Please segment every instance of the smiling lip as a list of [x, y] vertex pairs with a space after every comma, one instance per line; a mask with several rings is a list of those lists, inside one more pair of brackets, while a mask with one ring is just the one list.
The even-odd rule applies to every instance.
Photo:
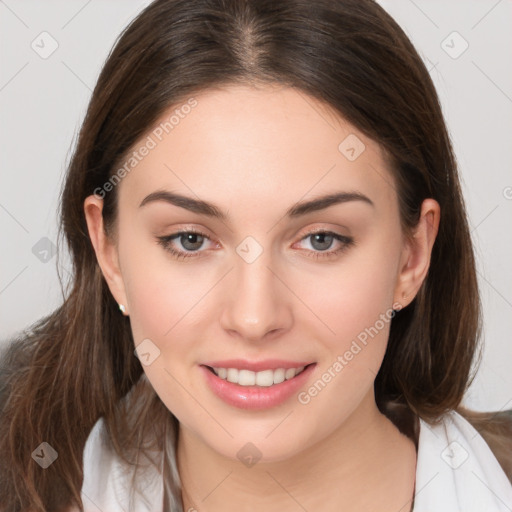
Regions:
[[293, 395], [297, 393], [300, 388], [304, 386], [315, 368], [316, 363], [300, 363], [269, 360], [256, 363], [250, 363], [239, 360], [230, 360], [228, 361], [218, 361], [213, 364], [226, 368], [246, 369], [254, 371], [261, 371], [266, 369], [291, 368], [305, 366], [304, 370], [294, 377], [281, 383], [266, 387], [256, 386], [242, 386], [220, 378], [209, 368], [210, 364], [199, 366], [210, 389], [227, 404], [240, 409], [255, 410], [262, 410], [277, 406], [283, 403]]

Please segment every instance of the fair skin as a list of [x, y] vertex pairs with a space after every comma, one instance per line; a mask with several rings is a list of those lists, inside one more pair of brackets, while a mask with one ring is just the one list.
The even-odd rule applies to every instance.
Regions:
[[[414, 490], [416, 453], [413, 442], [399, 431], [376, 407], [373, 384], [386, 350], [390, 322], [385, 323], [356, 356], [308, 403], [300, 403], [296, 394], [282, 404], [262, 410], [244, 410], [225, 403], [208, 387], [198, 365], [207, 360], [237, 358], [255, 360], [274, 358], [317, 363], [301, 391], [308, 390], [365, 329], [398, 304], [405, 308], [414, 298], [426, 276], [440, 217], [439, 204], [430, 198], [423, 202], [420, 220], [411, 240], [405, 237], [400, 228], [398, 201], [391, 174], [385, 165], [380, 147], [320, 102], [291, 88], [270, 86], [256, 88], [237, 85], [196, 94], [197, 106], [158, 143], [117, 186], [119, 197], [116, 241], [108, 239], [103, 232], [102, 199], [93, 195], [86, 199], [84, 207], [91, 239], [103, 274], [116, 301], [125, 305], [136, 345], [149, 338], [160, 351], [159, 357], [143, 369], [155, 391], [180, 422], [178, 464], [183, 486], [183, 510], [212, 511], [382, 511], [409, 511]], [[222, 221], [160, 200], [138, 206], [147, 195], [162, 189], [213, 203], [228, 216]], [[349, 201], [291, 218], [285, 216], [289, 207], [337, 191], [359, 192], [373, 202]], [[196, 256], [178, 260], [156, 240], [186, 229], [198, 230], [208, 236], [192, 250], [184, 237], [175, 239], [171, 247], [182, 252], [196, 252]], [[344, 247], [335, 239], [321, 248], [309, 233], [317, 229], [353, 238], [354, 244], [328, 257], [314, 257]], [[350, 134], [355, 134], [365, 145], [364, 151], [351, 162], [337, 147]], [[255, 238], [263, 252], [249, 264], [235, 249], [248, 236]], [[238, 459], [237, 452], [250, 441], [261, 453], [261, 459], [249, 468]]]

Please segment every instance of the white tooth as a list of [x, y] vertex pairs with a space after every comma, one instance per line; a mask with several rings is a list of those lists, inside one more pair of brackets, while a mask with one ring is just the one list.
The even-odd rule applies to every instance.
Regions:
[[274, 384], [278, 384], [284, 381], [285, 379], [285, 369], [281, 368], [274, 370], [273, 381]]
[[295, 372], [295, 368], [290, 368], [286, 370], [285, 375], [285, 379], [288, 380], [294, 377], [296, 373]]
[[234, 368], [228, 368], [227, 371], [227, 381], [234, 383], [238, 383], [238, 378], [239, 370]]
[[240, 370], [235, 368], [224, 368], [214, 367], [213, 370], [218, 377], [242, 386], [255, 386], [268, 387], [275, 384], [279, 384], [294, 377], [303, 371], [305, 367], [303, 366], [298, 368], [291, 368], [287, 369], [281, 368], [274, 370], [264, 370], [259, 372], [255, 372], [244, 369]]
[[254, 385], [256, 381], [256, 376], [255, 372], [249, 370], [244, 369], [240, 370], [239, 369], [238, 380], [238, 384], [240, 385], [247, 386]]
[[269, 386], [273, 385], [274, 381], [274, 371], [272, 370], [264, 370], [266, 371], [261, 371], [256, 373], [256, 385], [261, 386]]

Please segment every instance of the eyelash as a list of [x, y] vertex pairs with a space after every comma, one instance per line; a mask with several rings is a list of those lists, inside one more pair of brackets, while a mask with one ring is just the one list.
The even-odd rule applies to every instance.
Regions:
[[[323, 230], [316, 230], [308, 233], [301, 238], [300, 241], [304, 240], [312, 236], [317, 234], [332, 235], [334, 239], [344, 244], [339, 248], [335, 250], [325, 251], [317, 251], [305, 250], [312, 254], [309, 256], [315, 259], [332, 258], [345, 251], [355, 244], [354, 239], [331, 231]], [[204, 238], [210, 240], [210, 238], [204, 233], [200, 231], [191, 229], [185, 231], [181, 231], [167, 236], [157, 237], [158, 244], [160, 245], [174, 257], [177, 259], [185, 259], [191, 257], [200, 257], [199, 255], [201, 251], [193, 251], [187, 252], [174, 249], [170, 244], [172, 240], [179, 239], [182, 235], [191, 234], [199, 235]]]

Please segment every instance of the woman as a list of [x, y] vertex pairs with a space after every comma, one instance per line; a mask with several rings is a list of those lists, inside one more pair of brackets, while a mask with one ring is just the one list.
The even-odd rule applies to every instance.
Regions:
[[512, 507], [511, 426], [505, 415], [474, 413], [459, 406], [471, 379], [480, 328], [480, 308], [472, 247], [454, 156], [434, 86], [418, 54], [399, 26], [374, 1], [190, 1], [158, 0], [147, 7], [122, 34], [99, 76], [66, 178], [61, 207], [62, 227], [75, 264], [72, 286], [62, 306], [9, 348], [4, 358], [1, 441], [4, 457], [0, 486], [2, 510], [386, 510], [508, 510]]

